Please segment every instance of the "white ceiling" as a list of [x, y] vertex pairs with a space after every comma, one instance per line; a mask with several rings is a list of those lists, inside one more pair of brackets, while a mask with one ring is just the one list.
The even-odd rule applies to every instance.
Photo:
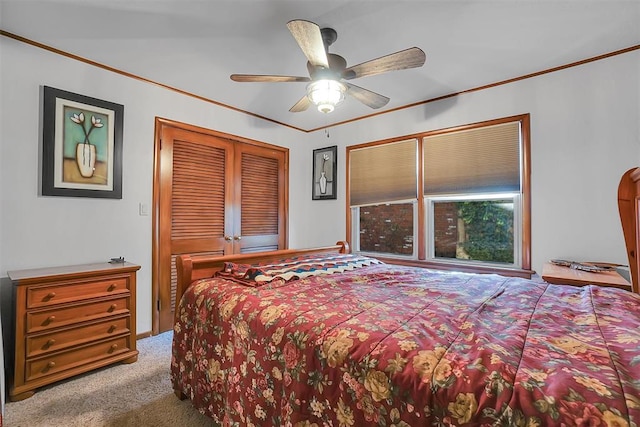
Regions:
[[[0, 29], [86, 59], [296, 128], [310, 130], [337, 123], [530, 74], [619, 50], [640, 45], [640, 0], [497, 0], [417, 0], [113, 0], [0, 0]], [[424, 67], [357, 79], [350, 82], [392, 98], [381, 110], [372, 110], [350, 97], [328, 116], [312, 108], [299, 114], [287, 111], [305, 94], [305, 83], [241, 83], [230, 81], [231, 73], [307, 76], [305, 57], [288, 30], [286, 24], [291, 19], [305, 19], [336, 30], [339, 37], [329, 50], [346, 58], [350, 66], [416, 45], [427, 53]]]

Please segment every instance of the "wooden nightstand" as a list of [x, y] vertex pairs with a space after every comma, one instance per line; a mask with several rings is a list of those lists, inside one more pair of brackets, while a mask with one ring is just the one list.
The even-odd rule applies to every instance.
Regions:
[[136, 302], [136, 271], [141, 267], [128, 263], [99, 263], [93, 264], [13, 271], [7, 273], [14, 284], [15, 298], [15, 370], [10, 392], [10, 400], [21, 400], [32, 396], [36, 388], [82, 373], [117, 362], [130, 363], [137, 361], [135, 308]]
[[607, 287], [614, 287], [632, 291], [631, 284], [623, 277], [618, 273], [614, 271], [597, 272], [597, 273], [578, 270], [563, 266], [556, 265], [550, 262], [546, 262], [543, 267], [541, 278], [548, 283], [555, 284], [579, 286], [583, 286], [592, 284]]

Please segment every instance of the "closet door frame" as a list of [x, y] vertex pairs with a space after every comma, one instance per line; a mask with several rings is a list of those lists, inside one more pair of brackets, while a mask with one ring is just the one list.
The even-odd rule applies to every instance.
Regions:
[[[231, 141], [237, 144], [242, 144], [250, 150], [252, 146], [264, 149], [274, 150], [283, 154], [284, 158], [284, 164], [280, 174], [282, 211], [279, 242], [283, 245], [282, 249], [286, 249], [288, 245], [288, 188], [289, 150], [286, 148], [221, 132], [184, 123], [164, 118], [156, 117], [155, 124], [154, 167], [152, 214], [152, 302], [151, 312], [152, 316], [152, 335], [160, 334], [160, 307], [161, 295], [160, 283], [162, 263], [161, 254], [161, 244], [172, 236], [161, 236], [167, 231], [161, 229], [160, 207], [163, 176], [162, 162], [168, 161], [162, 157], [162, 136], [165, 128], [174, 128], [204, 134]], [[233, 211], [240, 211], [239, 201], [234, 199]], [[233, 252], [239, 252], [240, 248], [236, 249], [234, 244]]]

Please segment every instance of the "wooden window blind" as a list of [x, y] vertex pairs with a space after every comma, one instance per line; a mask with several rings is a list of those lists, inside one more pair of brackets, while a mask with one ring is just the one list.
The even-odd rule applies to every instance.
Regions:
[[242, 213], [241, 228], [243, 236], [273, 234], [278, 234], [279, 212], [279, 166], [278, 159], [265, 157], [247, 153], [242, 153], [241, 166], [241, 209]]
[[423, 142], [424, 176], [424, 195], [431, 195], [520, 191], [520, 123], [518, 121], [459, 131], [455, 131], [424, 137]]
[[411, 139], [403, 141], [367, 147], [350, 151], [350, 205], [355, 206], [410, 199], [415, 199], [417, 195], [417, 139]]
[[196, 144], [175, 140], [173, 147], [172, 208], [171, 216], [172, 220], [171, 235], [172, 240], [183, 239], [212, 238], [224, 235], [225, 207], [225, 150], [220, 148], [202, 144]]

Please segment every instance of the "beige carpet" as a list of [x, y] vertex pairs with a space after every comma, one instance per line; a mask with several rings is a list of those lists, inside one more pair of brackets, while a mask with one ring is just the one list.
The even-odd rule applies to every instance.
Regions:
[[137, 341], [137, 346], [140, 354], [137, 362], [129, 365], [118, 364], [40, 389], [33, 397], [19, 402], [10, 402], [6, 405], [3, 423], [6, 427], [82, 427], [104, 426], [117, 427], [126, 426], [183, 427], [214, 426], [213, 422], [194, 409], [188, 401], [180, 401], [173, 393], [169, 374], [172, 334], [170, 332]]

